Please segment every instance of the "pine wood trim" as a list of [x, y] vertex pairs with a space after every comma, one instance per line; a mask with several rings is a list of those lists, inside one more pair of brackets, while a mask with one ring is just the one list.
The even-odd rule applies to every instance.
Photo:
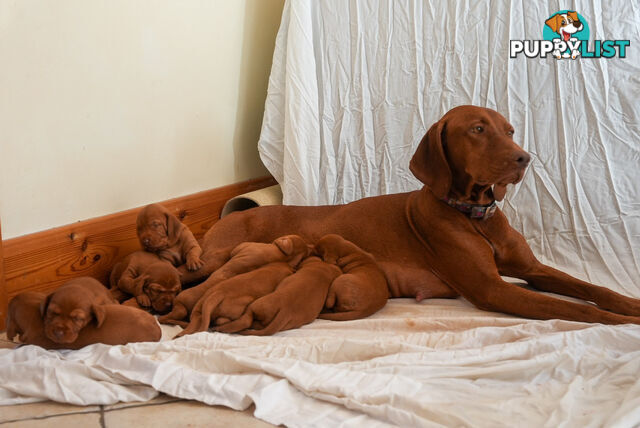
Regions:
[[[111, 268], [118, 259], [140, 248], [136, 235], [135, 220], [140, 207], [4, 241], [4, 258], [0, 258], [5, 263], [0, 263], [0, 331], [4, 330], [7, 304], [10, 299], [20, 292], [28, 290], [50, 292], [69, 279], [80, 276], [92, 276], [106, 284]], [[272, 177], [268, 176], [160, 202], [186, 224], [198, 240], [218, 220], [224, 204], [231, 198], [241, 194], [277, 184]], [[2, 244], [0, 244], [0, 257], [2, 257]]]

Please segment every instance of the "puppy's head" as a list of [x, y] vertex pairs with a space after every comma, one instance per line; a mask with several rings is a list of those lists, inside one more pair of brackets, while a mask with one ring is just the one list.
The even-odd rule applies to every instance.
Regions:
[[553, 32], [559, 34], [566, 43], [575, 33], [583, 29], [583, 25], [580, 20], [576, 11], [568, 11], [565, 13], [559, 13], [552, 16], [544, 22], [545, 24], [551, 28]]
[[304, 239], [297, 235], [285, 235], [272, 242], [286, 257], [288, 264], [295, 268], [304, 258], [310, 255], [313, 249], [313, 246], [307, 244]]
[[170, 264], [165, 262], [158, 262], [149, 265], [137, 279], [138, 285], [142, 285], [142, 290], [150, 299], [152, 308], [157, 312], [161, 314], [167, 313], [172, 309], [174, 300], [181, 289], [180, 275], [177, 269]]
[[180, 232], [184, 226], [176, 216], [172, 214], [165, 208], [157, 204], [152, 204], [143, 208], [138, 215], [136, 220], [138, 238], [142, 246], [146, 251], [155, 252], [161, 251], [172, 246], [177, 242]]
[[101, 307], [87, 300], [83, 299], [71, 292], [66, 292], [74, 290], [60, 290], [50, 294], [45, 298], [40, 307], [40, 312], [43, 317], [44, 332], [47, 337], [54, 342], [65, 344], [75, 342], [80, 331], [94, 319], [99, 328], [104, 320], [104, 312]]
[[334, 234], [329, 234], [324, 236], [316, 242], [314, 249], [314, 253], [318, 255], [324, 262], [332, 264], [337, 264], [338, 260], [341, 256], [345, 241], [341, 236]]
[[460, 106], [451, 110], [430, 128], [420, 143], [410, 163], [410, 169], [417, 178], [430, 188], [434, 195], [441, 199], [452, 195], [457, 199], [474, 203], [489, 203], [492, 199], [501, 200], [504, 196], [507, 184], [514, 184], [521, 181], [531, 156], [513, 141], [514, 128], [502, 115], [491, 109], [473, 106]]

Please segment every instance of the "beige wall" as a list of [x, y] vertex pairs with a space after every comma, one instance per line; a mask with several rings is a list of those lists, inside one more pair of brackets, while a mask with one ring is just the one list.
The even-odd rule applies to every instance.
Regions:
[[259, 160], [256, 146], [259, 135], [274, 44], [284, 0], [148, 0], [142, 1], [120, 0], [0, 0], [0, 216], [5, 239], [268, 174]]

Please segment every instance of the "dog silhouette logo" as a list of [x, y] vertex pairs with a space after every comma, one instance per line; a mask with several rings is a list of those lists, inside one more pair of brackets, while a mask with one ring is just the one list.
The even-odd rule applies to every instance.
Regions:
[[550, 16], [545, 22], [543, 33], [544, 40], [553, 41], [558, 38], [565, 44], [556, 43], [552, 55], [558, 59], [568, 58], [575, 59], [581, 54], [580, 47], [582, 41], [588, 41], [589, 37], [589, 27], [584, 17], [576, 11], [562, 10]]

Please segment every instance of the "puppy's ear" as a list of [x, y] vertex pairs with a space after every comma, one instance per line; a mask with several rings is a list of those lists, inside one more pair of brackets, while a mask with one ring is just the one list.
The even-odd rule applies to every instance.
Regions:
[[292, 254], [294, 249], [294, 245], [290, 237], [282, 237], [277, 239], [272, 243], [275, 245], [287, 256]]
[[53, 293], [50, 293], [50, 294], [46, 296], [44, 300], [40, 303], [40, 311], [41, 317], [45, 318], [43, 317], [45, 316]]
[[92, 307], [92, 312], [94, 316], [96, 322], [96, 326], [99, 328], [101, 327], [106, 317], [106, 312], [105, 305], [101, 305], [93, 304]]
[[492, 190], [493, 196], [496, 201], [501, 201], [504, 197], [506, 193], [507, 188], [506, 185], [498, 184], [494, 184]]
[[580, 22], [579, 19], [577, 12], [578, 11], [568, 11], [567, 14], [573, 21], [577, 21]]
[[560, 27], [562, 18], [559, 14], [556, 14], [549, 18], [545, 21], [545, 24], [551, 28], [554, 33], [556, 33]]
[[168, 212], [165, 214], [166, 218], [167, 234], [170, 241], [174, 242], [177, 240], [182, 229], [182, 227], [185, 227], [176, 216]]
[[452, 174], [444, 151], [445, 135], [446, 129], [444, 121], [442, 120], [433, 124], [421, 141], [410, 162], [410, 169], [414, 176], [430, 188], [433, 193], [440, 199], [445, 198], [448, 194], [452, 185]]

